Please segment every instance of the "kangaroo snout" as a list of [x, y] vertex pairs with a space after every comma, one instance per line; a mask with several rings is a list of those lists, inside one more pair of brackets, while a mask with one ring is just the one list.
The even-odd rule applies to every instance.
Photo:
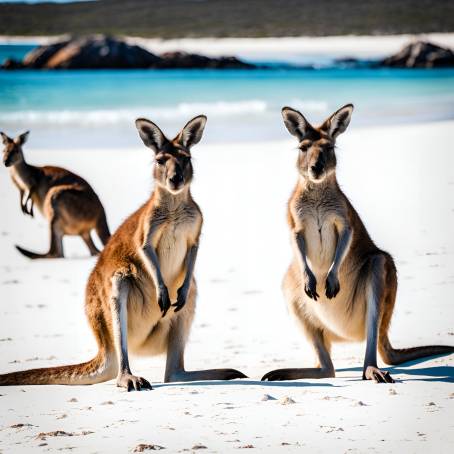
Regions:
[[174, 189], [178, 189], [182, 184], [184, 181], [183, 175], [180, 173], [175, 173], [174, 175], [169, 178], [169, 182], [170, 182]]
[[318, 161], [315, 163], [316, 164], [311, 166], [311, 171], [312, 175], [316, 178], [320, 177], [320, 176], [324, 171], [324, 164], [319, 161]]

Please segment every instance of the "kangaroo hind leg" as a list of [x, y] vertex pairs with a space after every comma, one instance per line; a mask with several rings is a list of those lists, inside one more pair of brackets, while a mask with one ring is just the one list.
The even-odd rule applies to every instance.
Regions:
[[381, 254], [372, 256], [370, 259], [368, 270], [369, 274], [366, 286], [366, 329], [367, 337], [366, 350], [363, 369], [363, 380], [373, 380], [379, 383], [395, 383], [390, 374], [379, 369], [377, 365], [377, 353], [379, 326], [385, 310], [386, 286], [386, 257]]
[[233, 369], [212, 369], [193, 371], [186, 371], [184, 364], [184, 352], [194, 313], [194, 309], [195, 291], [194, 284], [192, 284], [188, 294], [188, 300], [184, 308], [176, 314], [173, 320], [169, 332], [168, 337], [167, 356], [164, 382], [182, 382], [202, 380], [229, 380], [239, 378], [247, 378], [244, 374], [237, 370]]
[[127, 307], [129, 291], [129, 284], [127, 279], [121, 276], [115, 275], [112, 278], [112, 287], [110, 301], [114, 342], [118, 365], [117, 386], [126, 388], [128, 392], [134, 390], [139, 391], [142, 389], [151, 389], [151, 385], [148, 381], [141, 377], [136, 376], [131, 373], [128, 354], [128, 342], [127, 338], [128, 334]]
[[87, 231], [81, 234], [82, 238], [89, 250], [91, 255], [94, 256], [98, 255], [100, 251], [99, 251], [94, 243], [90, 234], [90, 231]]
[[15, 246], [18, 251], [25, 256], [31, 259], [56, 258], [63, 258], [63, 233], [59, 225], [59, 223], [56, 217], [53, 217], [50, 222], [50, 245], [49, 252], [42, 254], [29, 251], [17, 245]]
[[330, 345], [322, 330], [313, 326], [308, 320], [301, 319], [302, 315], [299, 314], [299, 319], [303, 325], [305, 333], [308, 339], [312, 344], [318, 359], [319, 367], [313, 368], [295, 368], [279, 369], [269, 372], [262, 377], [262, 381], [281, 381], [286, 380], [309, 379], [332, 378], [336, 375], [330, 354]]

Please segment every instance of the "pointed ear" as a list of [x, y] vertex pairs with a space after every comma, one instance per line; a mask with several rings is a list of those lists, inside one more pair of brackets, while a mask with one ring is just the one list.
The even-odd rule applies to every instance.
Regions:
[[168, 142], [168, 140], [157, 125], [152, 122], [144, 118], [140, 118], [135, 121], [135, 124], [139, 132], [139, 134], [145, 145], [150, 148], [157, 152]]
[[14, 140], [18, 145], [22, 145], [27, 141], [30, 131], [26, 131], [15, 138]]
[[334, 139], [346, 130], [350, 122], [354, 107], [352, 104], [347, 104], [338, 110], [327, 119], [322, 125], [321, 129], [323, 129]]
[[300, 112], [296, 110], [289, 107], [284, 107], [282, 110], [282, 114], [284, 121], [284, 123], [289, 132], [296, 137], [301, 141], [310, 129], [313, 129], [309, 122], [305, 118]]
[[206, 123], [207, 119], [206, 115], [201, 115], [194, 118], [187, 123], [178, 135], [176, 139], [183, 147], [189, 149], [196, 144], [201, 140]]
[[5, 133], [1, 132], [0, 131], [0, 136], [1, 134], [3, 144], [6, 145], [11, 142], [12, 142], [12, 139], [8, 137]]

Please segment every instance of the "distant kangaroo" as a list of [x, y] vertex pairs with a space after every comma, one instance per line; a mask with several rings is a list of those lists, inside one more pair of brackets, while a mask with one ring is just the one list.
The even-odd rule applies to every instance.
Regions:
[[394, 349], [389, 341], [388, 332], [396, 297], [397, 279], [394, 261], [389, 254], [377, 248], [369, 236], [359, 216], [339, 187], [335, 175], [336, 161], [334, 149], [336, 137], [347, 129], [354, 107], [349, 103], [334, 113], [319, 127], [313, 127], [300, 112], [287, 107], [282, 110], [285, 126], [299, 141], [298, 167], [299, 178], [288, 205], [288, 220], [292, 235], [294, 258], [284, 278], [283, 288], [290, 311], [296, 316], [318, 357], [319, 367], [275, 370], [266, 374], [261, 380], [291, 380], [296, 379], [334, 377], [335, 371], [330, 354], [331, 343], [339, 341], [362, 341], [367, 338], [367, 343], [363, 371], [363, 379], [390, 383], [394, 381], [388, 372], [381, 371], [377, 366], [377, 347], [384, 362], [393, 365], [427, 356], [454, 353], [454, 346], [426, 346], [401, 349]]
[[25, 160], [22, 148], [27, 139], [29, 133], [28, 131], [13, 139], [1, 132], [4, 146], [3, 155], [4, 165], [9, 168], [11, 177], [20, 192], [20, 204], [22, 212], [33, 217], [35, 203], [49, 223], [50, 229], [50, 247], [49, 252], [42, 254], [34, 253], [17, 246], [17, 250], [30, 259], [47, 258], [56, 258], [63, 257], [63, 244], [62, 240], [64, 235], [80, 235], [89, 249], [91, 255], [97, 255], [99, 251], [93, 242], [90, 233], [94, 228], [104, 245], [109, 241], [110, 234], [104, 209], [98, 197], [92, 188], [85, 180], [73, 173], [62, 168], [50, 166], [38, 167], [29, 165]]
[[242, 373], [233, 369], [218, 369], [194, 371], [186, 371], [184, 367], [184, 350], [195, 312], [196, 286], [193, 274], [202, 224], [202, 213], [192, 197], [189, 188], [193, 175], [190, 148], [201, 140], [206, 121], [206, 116], [198, 116], [191, 120], [173, 140], [168, 140], [155, 124], [145, 119], [137, 119], [136, 124], [143, 142], [155, 152], [154, 180], [155, 188], [148, 201], [125, 221], [114, 234], [102, 252], [96, 265], [89, 278], [86, 291], [86, 314], [98, 344], [98, 352], [94, 359], [82, 364], [25, 371], [0, 375], [0, 385], [49, 384], [89, 384], [101, 382], [117, 377], [117, 385], [128, 390], [151, 389], [150, 383], [143, 378], [133, 375], [129, 366], [128, 351], [143, 355], [152, 355], [167, 352], [164, 381], [220, 380], [246, 377]]

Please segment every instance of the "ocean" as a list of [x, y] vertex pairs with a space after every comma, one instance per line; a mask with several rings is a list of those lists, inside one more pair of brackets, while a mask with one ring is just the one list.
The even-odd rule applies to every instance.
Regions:
[[[352, 102], [356, 107], [351, 127], [446, 120], [454, 118], [454, 69], [422, 70], [320, 68], [322, 69], [293, 69], [276, 68], [263, 70], [141, 70], [63, 71], [0, 71], [0, 129], [11, 135], [31, 129], [30, 139], [36, 147], [61, 149], [82, 147], [111, 148], [141, 145], [134, 126], [135, 117], [146, 117], [157, 123], [169, 137], [175, 135], [190, 117], [203, 113], [209, 116], [204, 141], [214, 142], [287, 139], [288, 135], [283, 126], [279, 110], [286, 105], [299, 109], [314, 123], [320, 122], [341, 105]], [[0, 62], [7, 56], [19, 58], [34, 46], [28, 45], [0, 45]]]

